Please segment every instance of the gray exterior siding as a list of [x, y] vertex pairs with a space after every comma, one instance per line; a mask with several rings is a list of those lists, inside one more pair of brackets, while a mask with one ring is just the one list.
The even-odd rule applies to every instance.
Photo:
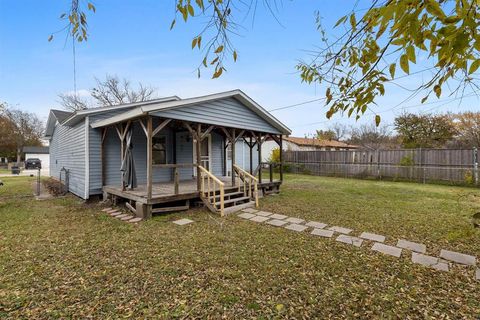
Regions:
[[196, 104], [179, 108], [159, 111], [152, 115], [160, 117], [210, 124], [243, 129], [252, 130], [269, 133], [280, 134], [280, 132], [254, 112], [232, 97], [220, 100], [206, 103]]
[[69, 190], [76, 195], [85, 198], [85, 122], [83, 121], [72, 127], [57, 125], [55, 128], [50, 141], [50, 175], [58, 179], [60, 178], [60, 170], [64, 167], [70, 171], [69, 178]]

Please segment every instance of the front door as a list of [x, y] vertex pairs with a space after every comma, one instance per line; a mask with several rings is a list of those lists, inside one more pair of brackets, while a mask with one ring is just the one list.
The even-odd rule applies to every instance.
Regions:
[[[200, 161], [201, 161], [200, 165], [206, 169], [210, 171], [211, 171], [211, 135], [208, 135], [201, 143]], [[196, 163], [196, 148], [194, 143], [193, 146], [193, 163]], [[196, 170], [194, 170], [194, 174], [196, 177]]]

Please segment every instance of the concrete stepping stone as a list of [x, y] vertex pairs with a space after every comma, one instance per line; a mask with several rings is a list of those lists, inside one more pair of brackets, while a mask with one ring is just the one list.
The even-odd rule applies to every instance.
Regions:
[[337, 241], [344, 243], [353, 245], [357, 247], [360, 247], [363, 241], [364, 240], [357, 237], [341, 234], [336, 238], [336, 242]]
[[480, 268], [477, 268], [475, 277], [477, 278], [475, 279], [480, 281]]
[[386, 245], [378, 242], [374, 244], [371, 249], [375, 251], [381, 252], [381, 253], [397, 257], [400, 257], [401, 255], [402, 249], [392, 246]]
[[266, 222], [266, 223], [271, 225], [279, 227], [284, 225], [288, 223], [288, 222], [281, 220], [277, 219], [273, 219]]
[[259, 211], [255, 213], [256, 215], [265, 217], [270, 216], [274, 213], [263, 211]]
[[442, 271], [448, 271], [449, 267], [448, 263], [440, 261], [437, 257], [430, 256], [415, 252], [412, 252], [412, 261], [413, 263], [417, 263], [428, 267], [431, 267], [437, 270]]
[[330, 230], [320, 229], [315, 229], [310, 233], [313, 235], [329, 238], [331, 238], [333, 236], [334, 232]]
[[364, 239], [373, 241], [378, 242], [382, 242], [382, 244], [385, 240], [386, 239], [385, 236], [372, 233], [364, 232], [359, 236], [359, 237]]
[[286, 229], [298, 232], [302, 232], [308, 228], [307, 226], [293, 223], [286, 226], [285, 227]]
[[269, 217], [261, 216], [256, 216], [248, 220], [260, 223], [262, 223], [270, 219]]
[[135, 218], [135, 217], [131, 215], [128, 215], [120, 219], [123, 221], [127, 221], [131, 219]]
[[299, 224], [305, 222], [305, 220], [297, 218], [291, 217], [287, 218], [286, 220], [284, 220], [293, 224]]
[[125, 217], [130, 215], [127, 214], [122, 214], [115, 216], [115, 218], [120, 219], [124, 218]]
[[399, 239], [397, 243], [397, 247], [398, 247], [420, 253], [425, 253], [426, 251], [426, 245], [419, 243], [408, 241], [403, 239]]
[[173, 223], [181, 226], [189, 224], [194, 222], [195, 221], [188, 219], [184, 218], [182, 219], [178, 219], [180, 220], [173, 221]]
[[136, 223], [142, 221], [142, 218], [136, 217], [138, 218], [134, 218], [127, 221], [129, 223]]
[[115, 217], [119, 215], [123, 214], [123, 213], [119, 211], [116, 211], [109, 214], [109, 215], [113, 217]]
[[258, 211], [258, 210], [251, 208], [246, 208], [242, 210], [243, 212], [248, 213], [254, 213]]
[[329, 227], [328, 230], [329, 230], [340, 233], [344, 234], [348, 234], [352, 232], [354, 230], [346, 228], [337, 226], [331, 226], [333, 227]]
[[456, 252], [442, 249], [440, 253], [440, 257], [445, 259], [451, 261], [461, 264], [468, 265], [476, 265], [476, 258], [473, 256]]
[[313, 227], [313, 228], [322, 229], [326, 227], [327, 225], [327, 224], [319, 222], [313, 221], [308, 221], [310, 222], [306, 223], [306, 226]]
[[282, 220], [286, 218], [288, 217], [285, 215], [278, 214], [274, 214], [269, 217], [272, 219]]
[[256, 216], [255, 214], [249, 213], [241, 213], [243, 214], [239, 214], [238, 217], [240, 217], [244, 219], [250, 219]]
[[112, 210], [114, 208], [108, 207], [110, 208], [105, 208], [100, 211], [105, 212]]
[[119, 211], [117, 210], [119, 209], [111, 209], [107, 211], [104, 212], [111, 214], [109, 213], [115, 212]]

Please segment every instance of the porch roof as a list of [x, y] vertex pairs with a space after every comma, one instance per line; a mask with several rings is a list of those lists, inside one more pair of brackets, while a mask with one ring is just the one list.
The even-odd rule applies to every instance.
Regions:
[[[141, 117], [147, 115], [152, 115], [159, 116], [158, 112], [176, 109], [208, 102], [213, 102], [222, 99], [234, 98], [257, 115], [280, 133], [288, 135], [292, 131], [253, 100], [240, 90], [234, 90], [215, 94], [174, 101], [167, 101], [160, 104], [139, 106], [136, 108], [112, 117], [92, 123], [91, 128], [98, 128], [112, 125]], [[214, 123], [213, 118], [212, 121], [206, 121], [205, 123], [220, 125], [220, 123]], [[238, 128], [245, 129], [254, 130], [253, 128], [243, 127], [239, 124]], [[278, 133], [276, 132], [268, 132], [271, 133]]]

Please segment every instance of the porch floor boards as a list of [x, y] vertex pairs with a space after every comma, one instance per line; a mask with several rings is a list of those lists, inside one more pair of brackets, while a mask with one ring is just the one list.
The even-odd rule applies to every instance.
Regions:
[[[138, 187], [133, 190], [123, 190], [119, 185], [107, 185], [103, 187], [103, 191], [109, 194], [113, 194], [113, 195], [147, 204], [152, 204], [163, 203], [171, 201], [193, 199], [199, 197], [199, 193], [197, 189], [197, 179], [191, 179], [187, 180], [181, 180], [179, 183], [179, 194], [174, 194], [174, 181], [169, 182], [155, 183], [152, 186], [152, 197], [151, 202], [147, 202], [147, 191], [146, 184], [138, 185]], [[225, 191], [236, 187], [236, 185], [232, 186], [231, 177], [225, 176], [218, 176], [216, 177], [225, 183]], [[272, 184], [268, 181], [263, 180], [262, 186]], [[273, 184], [279, 184], [281, 181], [274, 180]]]

